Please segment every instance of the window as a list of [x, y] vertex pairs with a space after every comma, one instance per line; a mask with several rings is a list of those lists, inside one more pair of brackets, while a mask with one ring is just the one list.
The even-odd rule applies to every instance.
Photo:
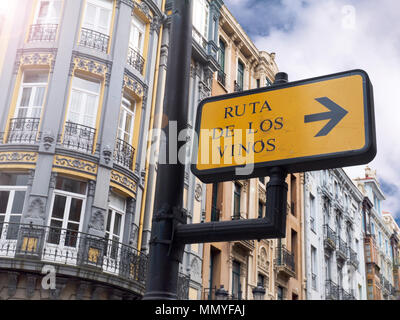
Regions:
[[60, 0], [42, 0], [39, 4], [35, 18], [34, 23], [37, 24], [58, 24], [61, 13], [62, 1]]
[[124, 221], [124, 213], [126, 209], [126, 199], [111, 192], [110, 197], [110, 202], [106, 222], [105, 238], [107, 244], [105, 249], [104, 254], [110, 258], [115, 259], [117, 258], [123, 231]]
[[244, 64], [240, 61], [238, 60], [237, 78], [237, 82], [238, 90], [241, 91], [243, 90], [244, 86]]
[[23, 75], [23, 79], [20, 90], [19, 94], [18, 101], [15, 113], [15, 118], [35, 118], [39, 119], [41, 114], [41, 110], [43, 106], [45, 94], [46, 89], [48, 80], [48, 71], [31, 70], [29, 71], [25, 71]]
[[265, 211], [264, 207], [265, 207], [263, 202], [259, 201], [258, 212], [258, 218], [263, 218], [265, 215]]
[[232, 270], [232, 294], [235, 300], [236, 299], [241, 299], [241, 293], [240, 274], [240, 270], [241, 266], [239, 262], [235, 261], [233, 261]]
[[311, 264], [312, 282], [312, 288], [315, 290], [317, 290], [317, 252], [315, 247], [313, 246], [311, 246]]
[[218, 183], [214, 183], [212, 186], [212, 196], [211, 221], [219, 221], [219, 211], [217, 207], [218, 203]]
[[99, 99], [100, 89], [100, 83], [83, 79], [75, 76], [72, 81], [71, 98], [70, 97], [69, 113], [67, 119], [67, 121], [93, 128], [95, 127]]
[[265, 288], [265, 276], [262, 274], [258, 273], [257, 280], [257, 285], [260, 285]]
[[277, 288], [277, 300], [284, 300], [284, 291], [283, 287], [279, 286]]
[[109, 0], [87, 0], [86, 4], [84, 20], [83, 21], [83, 28], [91, 30], [96, 31], [105, 35], [109, 35], [110, 31], [111, 17], [112, 13], [113, 1]]
[[224, 72], [225, 70], [225, 44], [220, 38], [219, 43], [219, 49], [218, 61], [220, 66], [220, 70]]
[[145, 32], [146, 25], [139, 18], [134, 15], [133, 15], [132, 19], [130, 36], [129, 45], [131, 48], [137, 51], [141, 54], [143, 54], [143, 48], [144, 44]]
[[316, 216], [316, 209], [315, 198], [310, 192], [310, 227], [313, 232], [315, 232]]
[[273, 84], [267, 77], [266, 80], [266, 86], [271, 86]]
[[294, 216], [296, 216], [296, 208], [297, 198], [296, 200], [297, 194], [297, 180], [295, 175], [293, 174], [291, 174], [290, 190], [291, 200], [291, 214]]
[[235, 183], [234, 186], [234, 211], [233, 213], [234, 219], [240, 219], [240, 208], [241, 192], [242, 186], [237, 183]]
[[135, 100], [130, 100], [125, 97], [123, 97], [121, 106], [120, 111], [117, 138], [129, 144], [132, 144], [132, 139], [133, 131], [135, 116]]
[[256, 87], [259, 88], [260, 88], [260, 79], [256, 79]]
[[194, 0], [193, 7], [193, 24], [194, 30], [195, 40], [200, 43], [202, 42], [202, 38], [208, 39], [209, 11], [209, 5], [207, 0]]
[[69, 247], [76, 247], [78, 238], [78, 232], [80, 232], [81, 226], [82, 216], [84, 213], [86, 198], [86, 184], [87, 183], [62, 177], [58, 177], [56, 181], [56, 187], [54, 191], [51, 212], [51, 217], [49, 221], [50, 229], [50, 233], [48, 239], [48, 243]]
[[4, 237], [9, 240], [16, 240], [18, 235], [19, 225], [21, 221], [23, 207], [27, 188], [26, 185], [28, 181], [28, 175], [21, 174], [3, 173], [0, 174], [0, 239], [4, 239]]

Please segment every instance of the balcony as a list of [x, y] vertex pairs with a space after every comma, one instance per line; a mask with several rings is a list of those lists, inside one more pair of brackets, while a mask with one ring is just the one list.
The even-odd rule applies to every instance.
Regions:
[[130, 47], [129, 46], [128, 52], [128, 56], [127, 60], [128, 64], [138, 71], [143, 75], [145, 61], [141, 54], [136, 50]]
[[336, 249], [336, 234], [328, 225], [324, 225], [324, 245], [326, 250], [328, 250], [332, 251]]
[[338, 241], [337, 242], [337, 259], [341, 261], [342, 262], [346, 261], [348, 258], [347, 250], [348, 248], [346, 242], [339, 237], [337, 237]]
[[243, 84], [239, 84], [235, 79], [234, 84], [234, 92], [239, 92], [243, 91]]
[[195, 41], [205, 50], [207, 49], [207, 41], [203, 35], [193, 26], [192, 31], [192, 36]]
[[107, 53], [109, 44], [109, 36], [93, 30], [85, 28], [81, 28], [81, 35], [79, 45], [100, 51], [106, 53]]
[[275, 266], [277, 271], [278, 275], [280, 274], [287, 278], [294, 277], [295, 275], [295, 263], [294, 254], [289, 251], [283, 246], [281, 247], [277, 247], [276, 252]]
[[34, 24], [30, 26], [28, 38], [28, 42], [48, 42], [55, 41], [57, 33], [58, 25], [59, 24]]
[[339, 299], [342, 300], [356, 300], [353, 294], [348, 292], [342, 288], [340, 288], [339, 291]]
[[218, 70], [217, 75], [217, 79], [220, 84], [225, 87], [226, 83], [226, 75], [222, 70]]
[[356, 252], [350, 247], [348, 247], [349, 253], [349, 262], [356, 268], [358, 267], [359, 263], [357, 252]]
[[116, 142], [114, 153], [114, 161], [119, 164], [129, 169], [132, 169], [135, 150], [131, 145], [122, 140], [118, 138]]
[[[215, 287], [211, 288], [203, 288], [202, 293], [201, 300], [219, 300], [216, 294], [220, 289], [218, 289]], [[224, 295], [224, 299], [222, 300], [242, 300], [242, 291], [238, 291], [240, 292], [233, 294], [229, 294], [226, 290], [226, 295]]]
[[338, 285], [332, 281], [330, 280], [326, 280], [325, 287], [325, 296], [326, 300], [339, 300], [340, 296], [340, 290]]
[[88, 273], [92, 279], [112, 285], [127, 287], [140, 295], [144, 294], [145, 285], [148, 263], [148, 257], [144, 254], [139, 253], [135, 248], [115, 241], [73, 230], [29, 224], [15, 224], [1, 223], [0, 228], [0, 257], [3, 265], [9, 264], [11, 268], [23, 269], [34, 264], [42, 265], [50, 263], [59, 265], [56, 270], [62, 274], [81, 277]]
[[36, 143], [37, 139], [38, 130], [40, 121], [40, 118], [14, 118], [10, 119], [8, 136], [7, 137], [7, 143], [31, 144]]
[[64, 132], [62, 145], [68, 148], [89, 153], [93, 151], [94, 141], [95, 137], [96, 129], [90, 127], [75, 123], [71, 122], [66, 122]]

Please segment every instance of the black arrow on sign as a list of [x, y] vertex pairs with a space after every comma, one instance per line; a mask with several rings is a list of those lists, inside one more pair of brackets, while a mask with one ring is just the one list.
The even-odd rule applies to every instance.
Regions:
[[304, 122], [306, 123], [325, 120], [331, 119], [314, 137], [325, 136], [344, 118], [348, 111], [344, 109], [327, 97], [323, 97], [314, 99], [316, 100], [330, 110], [329, 112], [318, 113], [318, 114], [305, 115]]

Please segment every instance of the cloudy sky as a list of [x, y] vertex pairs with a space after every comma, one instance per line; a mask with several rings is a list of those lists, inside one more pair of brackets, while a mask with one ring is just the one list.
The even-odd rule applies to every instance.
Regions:
[[[374, 94], [378, 152], [376, 158], [368, 165], [376, 171], [386, 198], [383, 209], [393, 213], [400, 222], [400, 108], [400, 0], [227, 0], [223, 1], [259, 49], [276, 53], [276, 61], [280, 70], [288, 73], [290, 81], [297, 80], [354, 69], [363, 69], [368, 73], [374, 88]], [[364, 166], [345, 168], [350, 177], [364, 176]]]

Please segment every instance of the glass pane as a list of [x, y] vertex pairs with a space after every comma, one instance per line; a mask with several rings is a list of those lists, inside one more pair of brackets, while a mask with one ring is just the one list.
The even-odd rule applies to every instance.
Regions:
[[[46, 18], [49, 10], [49, 1], [41, 1], [38, 16], [38, 20], [45, 18]], [[38, 21], [38, 23], [42, 22], [43, 21]]]
[[[17, 111], [15, 117], [18, 118], [27, 118], [28, 116], [28, 112], [29, 108], [25, 107], [21, 107], [17, 108]], [[23, 125], [22, 122], [21, 124], [17, 124], [17, 128]]]
[[85, 20], [83, 25], [85, 28], [94, 29], [96, 14], [96, 7], [93, 5], [89, 3], [87, 3], [86, 9]]
[[53, 1], [53, 3], [51, 17], [53, 18], [52, 20], [56, 21], [60, 17], [61, 11], [62, 1], [60, 0], [57, 0]]
[[35, 98], [34, 96], [33, 106], [40, 106], [40, 108], [43, 104], [45, 91], [45, 87], [37, 87], [36, 89]]
[[126, 118], [125, 126], [125, 130], [127, 133], [131, 133], [131, 129], [133, 118], [131, 114], [127, 113]]
[[108, 35], [109, 33], [109, 29], [110, 21], [111, 11], [106, 9], [100, 9], [100, 18], [98, 24], [99, 22], [99, 27], [98, 31], [104, 34]]
[[8, 201], [10, 192], [8, 191], [0, 191], [0, 214], [5, 214], [7, 209]]
[[60, 242], [60, 238], [62, 225], [62, 221], [55, 220], [51, 220], [50, 229], [49, 231], [48, 242], [54, 244], [59, 244]]
[[11, 213], [14, 214], [18, 213], [22, 213], [25, 197], [25, 191], [15, 191], [13, 203], [12, 209]]
[[79, 223], [82, 209], [83, 200], [79, 199], [72, 198], [71, 201], [69, 217], [69, 221], [74, 221]]
[[54, 199], [53, 209], [52, 213], [52, 217], [55, 218], [63, 219], [64, 215], [65, 206], [66, 202], [66, 197], [64, 196], [56, 195]]
[[18, 237], [19, 224], [21, 219], [21, 216], [19, 215], [15, 216], [10, 216], [10, 219], [6, 238], [9, 239], [16, 240]]
[[25, 71], [24, 74], [24, 78], [23, 83], [47, 83], [48, 77], [48, 72], [46, 71]]
[[[106, 236], [107, 234], [110, 230], [110, 227], [112, 215], [112, 211], [110, 210], [109, 209], [107, 217], [106, 230]], [[108, 236], [107, 237], [108, 239]]]
[[22, 186], [26, 186], [28, 181], [28, 175], [24, 174], [0, 173], [0, 185], [5, 185]]
[[58, 177], [56, 180], [56, 189], [62, 190], [75, 193], [84, 194], [86, 193], [86, 183], [84, 182], [79, 181], [66, 178], [62, 177]]
[[23, 88], [21, 99], [19, 106], [29, 106], [29, 102], [32, 90], [32, 88]]
[[121, 211], [125, 211], [125, 203], [126, 199], [123, 197], [115, 193], [111, 193], [109, 199], [110, 201], [110, 205], [114, 207], [115, 208], [119, 209]]
[[100, 84], [99, 82], [89, 81], [82, 78], [76, 77], [74, 77], [72, 87], [77, 90], [81, 89], [92, 92], [98, 94], [99, 94], [100, 88]]
[[115, 213], [114, 224], [114, 232], [113, 230], [114, 235], [118, 236], [118, 238], [119, 238], [121, 230], [121, 227], [122, 215], [118, 213]]
[[78, 224], [70, 223], [68, 223], [67, 227], [68, 231], [66, 232], [65, 245], [66, 246], [72, 247], [76, 247], [76, 242], [77, 244], [79, 226]]

